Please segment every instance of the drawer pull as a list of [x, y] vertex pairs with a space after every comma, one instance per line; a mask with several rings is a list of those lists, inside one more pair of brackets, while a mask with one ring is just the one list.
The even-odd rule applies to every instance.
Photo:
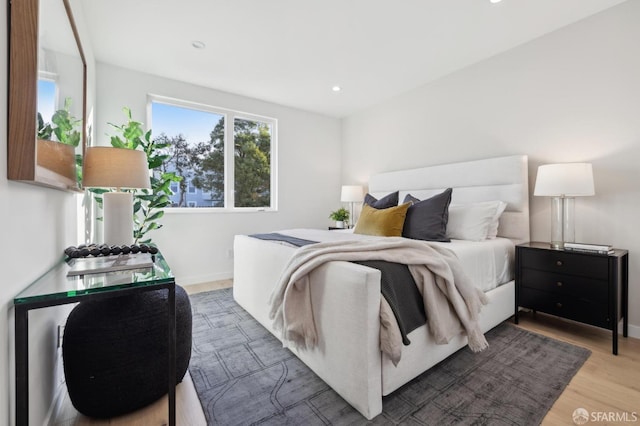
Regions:
[[559, 281], [556, 283], [558, 287], [562, 287], [563, 285], [564, 284], [560, 281]]
[[558, 308], [562, 308], [562, 303], [558, 302], [557, 304], [556, 302], [556, 307]]
[[561, 260], [557, 260], [556, 262], [556, 266], [563, 266], [563, 262]]

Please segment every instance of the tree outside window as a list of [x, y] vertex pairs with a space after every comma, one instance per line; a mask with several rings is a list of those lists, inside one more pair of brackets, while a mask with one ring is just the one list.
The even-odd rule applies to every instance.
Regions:
[[[227, 110], [208, 108], [199, 109], [152, 100], [152, 119], [154, 131], [160, 128], [161, 134], [155, 138], [168, 145], [169, 160], [165, 164], [165, 171], [172, 171], [183, 178], [172, 200], [174, 207], [270, 208], [275, 205], [273, 198], [272, 183], [273, 168], [272, 153], [274, 148], [275, 120], [242, 114]], [[205, 137], [202, 129], [199, 133], [193, 131], [194, 123], [200, 119], [200, 129], [210, 128]], [[232, 133], [227, 127], [226, 122], [234, 124]], [[228, 154], [234, 157], [227, 159]]]

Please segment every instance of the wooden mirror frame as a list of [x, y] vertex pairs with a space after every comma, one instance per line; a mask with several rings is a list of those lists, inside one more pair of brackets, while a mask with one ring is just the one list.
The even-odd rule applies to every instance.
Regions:
[[[7, 155], [7, 179], [30, 183], [62, 190], [80, 191], [77, 179], [72, 185], [69, 179], [51, 172], [45, 177], [38, 173], [37, 160], [37, 130], [36, 126], [37, 106], [37, 99], [39, 32], [39, 0], [9, 0], [9, 105]], [[81, 143], [83, 157], [86, 143], [86, 98], [87, 80], [86, 61], [70, 5], [68, 0], [63, 0], [66, 12], [77, 46], [82, 64], [82, 104]]]

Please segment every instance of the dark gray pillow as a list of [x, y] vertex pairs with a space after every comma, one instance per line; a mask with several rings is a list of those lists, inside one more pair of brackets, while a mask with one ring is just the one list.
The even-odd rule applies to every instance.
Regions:
[[430, 241], [450, 242], [450, 239], [446, 237], [446, 231], [448, 219], [448, 210], [451, 199], [452, 189], [448, 188], [443, 192], [425, 200], [421, 201], [409, 194], [405, 197], [404, 202], [413, 202], [407, 212], [402, 235], [407, 238]]
[[364, 203], [374, 208], [379, 209], [385, 209], [390, 207], [394, 207], [398, 206], [399, 193], [400, 192], [396, 191], [385, 196], [379, 200], [367, 193], [365, 196]]

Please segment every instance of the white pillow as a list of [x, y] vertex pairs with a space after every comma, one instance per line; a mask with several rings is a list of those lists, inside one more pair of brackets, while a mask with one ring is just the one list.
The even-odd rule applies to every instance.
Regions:
[[462, 205], [450, 205], [449, 210], [449, 215], [446, 234], [448, 238], [475, 241], [480, 241], [495, 238], [497, 234], [497, 230], [500, 216], [506, 207], [506, 203], [499, 201], [488, 201]]
[[496, 208], [496, 212], [492, 220], [492, 222], [489, 226], [487, 235], [487, 239], [494, 239], [497, 237], [499, 222], [500, 217], [506, 208], [507, 207], [507, 203], [498, 200], [498, 204]]

